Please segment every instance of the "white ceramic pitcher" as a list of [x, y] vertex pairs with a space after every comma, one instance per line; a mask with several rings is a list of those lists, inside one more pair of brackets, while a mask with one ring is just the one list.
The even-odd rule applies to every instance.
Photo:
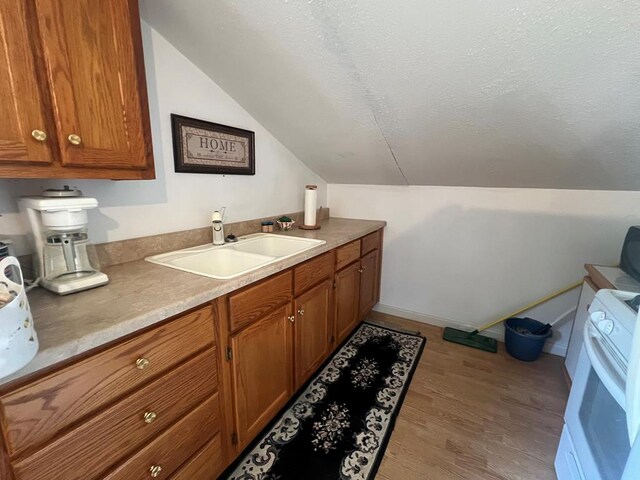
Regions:
[[[6, 257], [0, 261], [0, 292], [12, 294], [14, 298], [10, 302], [0, 309], [0, 378], [5, 377], [17, 371], [29, 363], [37, 353], [39, 345], [24, 285], [24, 281], [19, 263], [15, 257]], [[11, 266], [16, 266], [20, 278], [18, 283], [6, 276], [6, 269]]]

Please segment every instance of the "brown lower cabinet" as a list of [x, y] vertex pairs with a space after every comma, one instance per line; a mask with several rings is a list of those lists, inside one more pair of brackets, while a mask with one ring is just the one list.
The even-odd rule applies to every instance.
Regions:
[[139, 480], [147, 479], [188, 480], [209, 480], [220, 474], [246, 447], [317, 370], [378, 301], [382, 237], [380, 230], [225, 296], [198, 308], [89, 354], [54, 371], [0, 388], [0, 480]]
[[358, 303], [360, 296], [359, 290], [360, 286], [360, 264], [356, 262], [336, 273], [335, 278], [335, 301], [336, 335], [338, 343], [341, 343], [357, 324], [359, 319], [359, 307]]
[[295, 322], [294, 326], [295, 338], [295, 386], [297, 390], [327, 358], [333, 339], [331, 316], [332, 284], [330, 280], [325, 281], [294, 300]]
[[237, 437], [237, 443], [241, 447], [248, 443], [284, 405], [292, 393], [292, 379], [293, 373], [291, 304], [287, 304], [278, 308], [271, 313], [258, 320], [231, 337], [232, 383]]
[[377, 289], [379, 273], [379, 251], [376, 249], [361, 258], [359, 271], [360, 275], [359, 296], [359, 308], [358, 317], [361, 318], [369, 312], [378, 301], [378, 294]]

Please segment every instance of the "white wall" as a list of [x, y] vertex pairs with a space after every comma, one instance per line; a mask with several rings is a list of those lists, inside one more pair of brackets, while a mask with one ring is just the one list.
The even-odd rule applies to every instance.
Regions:
[[567, 0], [555, 1], [533, 0], [404, 0], [394, 9], [388, 0], [290, 0], [278, 1], [198, 0], [141, 0], [143, 17], [248, 109], [288, 147], [330, 183], [438, 185], [633, 190], [640, 184], [640, 96], [639, 1]]
[[[640, 223], [640, 192], [619, 192], [529, 189], [505, 189], [411, 186], [405, 187], [344, 185], [330, 184], [327, 190], [333, 216], [386, 220], [381, 301], [378, 309], [428, 322], [479, 326], [574, 282], [584, 276], [583, 263], [617, 264], [622, 242], [628, 226]], [[543, 310], [541, 320], [552, 320], [578, 299], [576, 290], [555, 303], [555, 308]], [[561, 347], [566, 345], [569, 331], [565, 329], [563, 339], [557, 338]]]
[[[150, 181], [117, 181], [94, 180], [88, 181], [0, 180], [0, 234], [18, 237], [24, 233], [24, 226], [17, 215], [16, 196], [39, 193], [44, 187], [59, 186], [65, 183], [79, 186], [86, 196], [96, 196], [101, 206], [90, 214], [92, 239], [97, 243], [207, 226], [213, 210], [223, 206], [227, 206], [227, 221], [231, 222], [303, 210], [304, 184], [315, 183], [319, 185], [319, 205], [326, 205], [326, 184], [257, 122], [252, 116], [154, 30], [143, 22], [143, 35], [157, 180]], [[256, 147], [256, 176], [248, 176], [174, 173], [170, 119], [171, 112], [255, 131]]]

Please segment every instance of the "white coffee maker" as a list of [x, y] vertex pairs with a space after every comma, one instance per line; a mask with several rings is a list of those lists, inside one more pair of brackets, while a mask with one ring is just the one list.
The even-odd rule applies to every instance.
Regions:
[[35, 250], [34, 263], [40, 285], [58, 294], [63, 295], [96, 287], [108, 283], [108, 276], [94, 268], [89, 259], [87, 249], [89, 242], [87, 227], [88, 221], [87, 210], [98, 207], [97, 199], [82, 196], [82, 192], [65, 186], [62, 190], [45, 190], [41, 196], [22, 197], [18, 201], [20, 208], [28, 218], [32, 232], [31, 240]]

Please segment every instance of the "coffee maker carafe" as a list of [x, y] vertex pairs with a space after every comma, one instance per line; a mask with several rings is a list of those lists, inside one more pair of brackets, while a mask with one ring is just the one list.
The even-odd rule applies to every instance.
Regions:
[[18, 202], [22, 211], [27, 215], [33, 233], [32, 241], [35, 252], [34, 260], [35, 268], [41, 286], [56, 293], [63, 295], [103, 285], [108, 282], [108, 276], [94, 268], [89, 259], [87, 248], [89, 241], [87, 226], [88, 222], [87, 210], [98, 207], [97, 199], [82, 196], [82, 192], [65, 186], [63, 190], [45, 190], [41, 196], [21, 197]]

